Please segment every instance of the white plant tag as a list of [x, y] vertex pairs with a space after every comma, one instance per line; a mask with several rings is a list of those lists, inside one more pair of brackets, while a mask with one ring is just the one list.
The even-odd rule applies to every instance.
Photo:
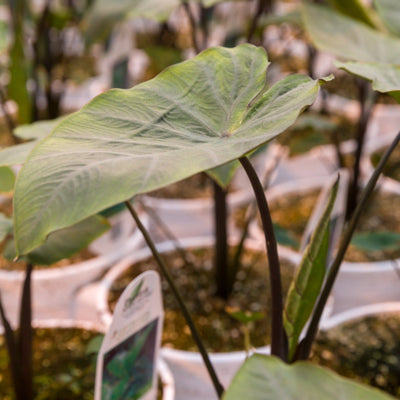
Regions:
[[163, 319], [163, 311], [159, 273], [152, 271], [146, 271], [133, 280], [124, 291], [120, 297], [115, 308], [113, 319], [105, 336], [98, 356], [96, 369], [95, 400], [155, 400], [157, 393], [157, 381], [156, 368], [161, 339]]

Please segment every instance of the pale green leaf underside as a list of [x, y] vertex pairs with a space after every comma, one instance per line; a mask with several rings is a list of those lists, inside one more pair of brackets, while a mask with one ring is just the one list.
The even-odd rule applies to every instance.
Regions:
[[359, 384], [340, 376], [329, 370], [307, 362], [300, 362], [288, 365], [276, 358], [262, 355], [253, 355], [246, 361], [234, 378], [230, 386], [225, 393], [221, 400], [241, 400], [245, 399], [258, 400], [297, 400], [301, 399], [314, 400], [353, 400], [357, 399], [368, 400], [389, 400], [395, 398], [374, 388]]
[[400, 65], [394, 65], [373, 63], [351, 62], [341, 63], [343, 62], [335, 62], [335, 66], [355, 75], [362, 77], [372, 82], [373, 89], [377, 91], [392, 94], [400, 103]]
[[[169, 68], [155, 78], [128, 90], [112, 90], [94, 99], [79, 112], [67, 118], [56, 127], [52, 134], [38, 145], [31, 153], [17, 180], [14, 202], [17, 246], [21, 253], [26, 253], [42, 243], [48, 233], [73, 224], [110, 206], [126, 200], [137, 194], [150, 191], [236, 159], [272, 139], [294, 122], [302, 109], [314, 102], [320, 83], [304, 76], [294, 75], [288, 77], [264, 92], [266, 70], [268, 63], [264, 50], [250, 45], [242, 45], [232, 49], [218, 48], [210, 49], [190, 60]], [[256, 98], [248, 108], [249, 103], [258, 94]]]
[[396, 35], [400, 36], [400, 2], [397, 0], [374, 0], [375, 5], [378, 13], [390, 31]]
[[27, 124], [18, 126], [14, 131], [14, 135], [21, 139], [29, 140], [30, 139], [42, 139], [48, 136], [57, 124], [61, 122], [66, 116], [62, 116], [52, 120], [38, 121], [31, 124]]
[[395, 37], [389, 36], [370, 28], [363, 24], [325, 7], [307, 3], [303, 3], [302, 12], [305, 26], [310, 35], [313, 42], [319, 49], [333, 54], [348, 60], [370, 62], [377, 62], [391, 64], [400, 64], [400, 41]]
[[289, 347], [289, 360], [291, 360], [295, 353], [300, 335], [314, 308], [315, 303], [318, 298], [325, 275], [326, 267], [326, 262], [329, 244], [329, 233], [330, 217], [336, 198], [338, 187], [338, 180], [331, 191], [328, 201], [319, 221], [314, 231], [310, 241], [305, 250], [296, 275], [289, 289], [284, 311], [284, 327], [288, 337]]

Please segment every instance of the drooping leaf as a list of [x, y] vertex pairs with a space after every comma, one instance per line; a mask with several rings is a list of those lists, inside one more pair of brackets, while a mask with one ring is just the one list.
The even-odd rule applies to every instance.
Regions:
[[15, 181], [15, 175], [12, 169], [7, 166], [0, 166], [0, 192], [8, 192], [13, 190]]
[[395, 37], [384, 34], [352, 19], [336, 12], [329, 8], [304, 2], [302, 9], [303, 18], [306, 29], [310, 35], [313, 42], [317, 48], [348, 60], [368, 62], [377, 62], [391, 64], [400, 64], [400, 41]]
[[165, 0], [161, 1], [155, 0], [115, 0], [111, 1], [105, 0], [95, 0], [92, 5], [84, 21], [86, 42], [90, 44], [99, 39], [104, 39], [111, 31], [115, 24], [122, 21], [126, 18], [144, 18], [159, 21], [163, 21], [167, 19], [171, 12], [179, 6], [181, 2], [180, 0]]
[[112, 90], [94, 99], [80, 111], [65, 119], [32, 151], [19, 175], [14, 196], [14, 211], [17, 252], [25, 254], [41, 244], [48, 233], [71, 225], [106, 208], [131, 198], [135, 195], [153, 190], [200, 172], [232, 161], [274, 138], [292, 124], [302, 110], [314, 102], [321, 81], [298, 75], [289, 76], [268, 89], [265, 85], [265, 76], [268, 63], [264, 50], [247, 44], [232, 49], [218, 48], [208, 49], [192, 59], [169, 68], [153, 79], [128, 90]]
[[8, 234], [12, 233], [13, 227], [12, 219], [11, 219], [7, 217], [2, 213], [0, 213], [0, 242], [4, 240], [4, 239]]
[[400, 234], [396, 232], [388, 231], [383, 231], [381, 232], [370, 232], [358, 233], [354, 234], [352, 239], [351, 244], [364, 251], [380, 251], [384, 250], [395, 249], [399, 247], [400, 243]]
[[14, 135], [19, 138], [24, 140], [35, 139], [42, 139], [48, 136], [57, 124], [61, 122], [66, 116], [62, 116], [51, 120], [39, 121], [30, 124], [20, 125], [14, 129]]
[[373, 9], [369, 8], [365, 5], [359, 0], [328, 0], [332, 7], [344, 14], [356, 20], [372, 27], [377, 27], [376, 15], [374, 15]]
[[288, 293], [284, 310], [284, 327], [288, 338], [289, 348], [289, 360], [292, 359], [295, 353], [300, 335], [314, 308], [315, 302], [317, 301], [325, 275], [327, 258], [329, 245], [329, 235], [330, 217], [336, 198], [339, 182], [337, 181], [332, 188], [326, 207], [303, 254], [297, 273], [290, 286]]
[[400, 65], [386, 64], [378, 63], [348, 62], [344, 63], [336, 61], [335, 66], [355, 75], [362, 77], [372, 82], [372, 86], [374, 90], [392, 95], [400, 103]]
[[394, 34], [400, 36], [400, 4], [398, 0], [373, 0], [378, 13], [382, 19], [389, 30]]
[[[27, 261], [36, 264], [49, 265], [65, 258], [67, 258], [87, 247], [91, 242], [108, 230], [110, 226], [106, 219], [99, 216], [92, 216], [70, 227], [59, 230], [49, 235], [45, 243], [28, 254], [23, 258]], [[16, 255], [15, 250], [15, 244], [13, 240], [9, 241], [4, 252], [4, 257], [13, 261]]]
[[241, 400], [245, 399], [258, 400], [297, 400], [301, 399], [314, 400], [353, 400], [357, 399], [370, 400], [389, 400], [395, 398], [374, 388], [354, 382], [344, 378], [329, 370], [307, 362], [299, 362], [292, 364], [286, 364], [277, 358], [256, 354], [247, 359], [224, 394], [221, 400]]

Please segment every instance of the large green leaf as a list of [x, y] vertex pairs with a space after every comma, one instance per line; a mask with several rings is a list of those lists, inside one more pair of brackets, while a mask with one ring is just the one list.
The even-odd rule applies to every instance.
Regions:
[[296, 275], [290, 286], [287, 297], [284, 312], [284, 327], [288, 338], [289, 346], [289, 360], [292, 359], [295, 353], [300, 335], [314, 308], [315, 303], [318, 298], [323, 281], [324, 281], [329, 244], [329, 235], [330, 217], [336, 198], [339, 182], [337, 181], [332, 188], [327, 204], [319, 220], [308, 245], [305, 250]]
[[400, 36], [400, 2], [397, 0], [374, 0], [374, 3], [378, 12], [378, 13], [390, 31], [396, 35]]
[[[98, 216], [92, 216], [70, 227], [59, 230], [49, 235], [45, 243], [25, 256], [24, 259], [35, 264], [49, 265], [68, 257], [86, 248], [90, 243], [108, 230], [111, 227], [105, 218]], [[12, 260], [16, 257], [14, 240], [10, 240], [3, 255], [8, 259]]]
[[256, 354], [247, 359], [244, 364], [234, 378], [231, 384], [223, 396], [221, 400], [241, 400], [245, 399], [258, 400], [297, 400], [301, 399], [314, 400], [389, 400], [395, 398], [374, 388], [363, 385], [344, 378], [327, 369], [322, 368], [307, 362], [300, 362], [289, 365], [276, 358]]
[[128, 90], [115, 89], [97, 97], [80, 111], [65, 119], [32, 151], [17, 180], [14, 202], [16, 239], [19, 253], [26, 253], [38, 246], [50, 232], [73, 224], [108, 207], [128, 199], [137, 194], [150, 191], [236, 159], [274, 138], [292, 124], [303, 109], [314, 101], [321, 81], [298, 75], [291, 75], [268, 89], [265, 85], [267, 58], [264, 49], [245, 44], [232, 49], [220, 48], [209, 49], [192, 59], [169, 68], [155, 78]]
[[49, 135], [52, 130], [59, 122], [66, 117], [60, 117], [53, 120], [35, 122], [35, 123], [18, 126], [14, 131], [14, 135], [24, 140], [33, 139], [28, 142], [15, 145], [0, 150], [0, 166], [8, 166], [22, 164], [24, 163], [29, 154], [39, 141]]
[[85, 31], [85, 36], [87, 43], [91, 43], [99, 39], [104, 39], [110, 32], [115, 24], [122, 21], [127, 17], [134, 18], [145, 18], [160, 21], [166, 20], [172, 11], [180, 5], [181, 0], [115, 0], [111, 1], [107, 0], [95, 0], [92, 5], [84, 21]]
[[374, 63], [348, 62], [344, 63], [336, 61], [335, 66], [355, 75], [359, 76], [371, 81], [373, 89], [382, 92], [391, 94], [400, 103], [400, 65], [395, 65]]
[[304, 3], [302, 7], [302, 13], [305, 26], [310, 35], [313, 42], [320, 49], [346, 59], [356, 61], [388, 63], [389, 64], [400, 64], [400, 41], [395, 37], [389, 36], [368, 27], [364, 24], [333, 11], [333, 10], [319, 5]]

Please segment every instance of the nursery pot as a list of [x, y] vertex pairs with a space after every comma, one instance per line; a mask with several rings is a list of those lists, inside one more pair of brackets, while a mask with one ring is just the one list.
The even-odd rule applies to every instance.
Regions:
[[323, 366], [330, 368], [340, 374], [365, 384], [371, 385], [388, 392], [396, 397], [400, 394], [399, 388], [400, 384], [398, 371], [399, 365], [398, 357], [400, 345], [400, 338], [398, 333], [400, 328], [400, 302], [390, 302], [388, 303], [377, 303], [352, 309], [335, 315], [325, 320], [321, 327], [321, 331], [313, 347], [312, 360]]
[[[143, 241], [140, 231], [130, 223], [131, 217], [124, 213], [123, 217], [118, 215], [112, 219], [112, 228], [102, 237], [93, 242], [90, 248], [93, 254], [97, 254], [93, 258], [77, 263], [61, 267], [52, 267], [34, 270], [32, 274], [32, 305], [34, 318], [73, 318], [75, 313], [73, 300], [78, 290], [88, 283], [97, 279], [112, 265], [141, 246]], [[26, 271], [15, 271], [0, 270], [0, 287], [2, 298], [11, 321], [15, 322], [18, 314], [19, 304], [14, 300], [20, 298]]]
[[[89, 399], [93, 399], [94, 391], [96, 348], [99, 347], [101, 338], [99, 338], [92, 355], [86, 353], [92, 344], [91, 340], [100, 334], [104, 334], [104, 325], [81, 321], [65, 319], [50, 319], [48, 320], [39, 320], [33, 321], [34, 328], [39, 329], [39, 338], [34, 340], [34, 346], [37, 345], [45, 340], [44, 344], [41, 349], [36, 351], [34, 347], [34, 358], [43, 356], [54, 361], [47, 361], [42, 363], [52, 365], [55, 361], [55, 357], [50, 354], [56, 352], [57, 356], [63, 360], [59, 368], [55, 367], [57, 372], [57, 376], [52, 376], [52, 371], [49, 372], [49, 366], [47, 369], [49, 373], [45, 378], [50, 382], [60, 381], [60, 385], [64, 385], [68, 389], [68, 374], [77, 374], [71, 377], [71, 381], [78, 380], [79, 389], [79, 379], [85, 380], [82, 384], [82, 393], [76, 390], [76, 386], [68, 396], [76, 396], [67, 398], [69, 399], [84, 400]], [[159, 378], [160, 390], [162, 394], [161, 400], [174, 400], [174, 382], [172, 374], [165, 361], [159, 359], [157, 369]], [[60, 396], [65, 396], [65, 389], [59, 393], [54, 393], [54, 397], [46, 397], [45, 400], [60, 400]], [[79, 366], [73, 367], [75, 361], [85, 364], [82, 368], [86, 368], [86, 373], [82, 373]], [[34, 367], [34, 374], [37, 373], [39, 366]], [[92, 357], [91, 365], [86, 361]], [[58, 331], [62, 337], [56, 337]], [[52, 341], [54, 345], [45, 344]], [[85, 343], [81, 346], [78, 344], [81, 342]], [[64, 368], [66, 372], [59, 372]], [[48, 339], [40, 339], [44, 337]], [[4, 365], [8, 364], [0, 363]]]
[[[177, 398], [200, 399], [217, 399], [216, 394], [200, 354], [194, 351], [180, 350], [169, 347], [163, 347], [161, 353], [173, 372]], [[110, 323], [111, 319], [111, 314], [109, 309], [108, 300], [109, 291], [115, 281], [134, 264], [149, 258], [152, 255], [148, 249], [144, 249], [131, 256], [126, 258], [113, 267], [105, 276], [101, 282], [98, 294], [98, 309], [105, 324]], [[228, 385], [233, 376], [245, 359], [247, 355], [245, 351], [233, 351], [231, 352], [209, 353], [211, 361], [221, 382], [224, 386]], [[189, 238], [181, 240], [181, 246], [187, 248], [205, 248], [213, 245], [213, 239], [209, 237], [204, 238]], [[158, 249], [163, 255], [176, 249], [172, 242], [163, 242], [158, 245]], [[249, 240], [246, 244], [250, 250], [266, 252], [256, 243]], [[256, 350], [258, 352], [269, 353], [269, 346], [267, 345]], [[281, 253], [281, 257], [287, 259], [291, 259], [288, 257]], [[290, 274], [294, 273], [294, 264], [293, 269]], [[184, 270], [180, 273], [184, 275]]]

